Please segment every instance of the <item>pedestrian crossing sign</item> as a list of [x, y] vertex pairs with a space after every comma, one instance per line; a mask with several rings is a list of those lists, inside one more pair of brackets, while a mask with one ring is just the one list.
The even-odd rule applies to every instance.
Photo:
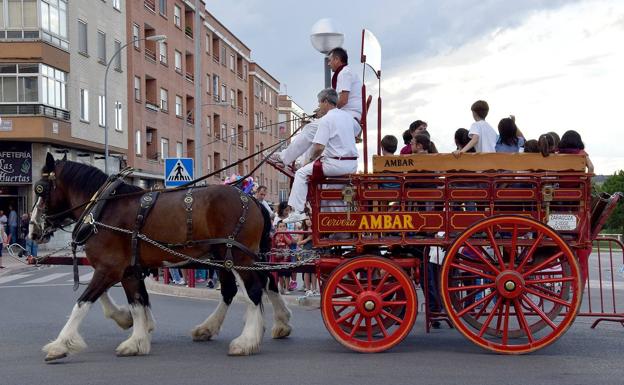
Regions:
[[165, 183], [165, 187], [168, 188], [180, 186], [193, 180], [193, 158], [165, 158], [165, 170], [164, 175]]

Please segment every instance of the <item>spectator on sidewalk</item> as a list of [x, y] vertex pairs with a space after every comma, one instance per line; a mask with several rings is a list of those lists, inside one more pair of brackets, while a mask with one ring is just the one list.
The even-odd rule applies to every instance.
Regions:
[[266, 208], [270, 215], [272, 221], [274, 219], [275, 215], [275, 214], [266, 200], [266, 196], [268, 191], [267, 187], [263, 185], [262, 185], [258, 187], [258, 188], [255, 195], [256, 199]]
[[29, 229], [29, 227], [30, 217], [28, 213], [23, 213], [20, 222], [19, 241], [20, 245], [25, 248], [26, 246], [26, 240], [28, 235]]
[[[290, 234], [282, 233], [287, 231], [286, 223], [280, 220], [276, 225], [277, 232], [273, 239], [274, 247], [278, 253], [275, 259], [276, 262], [285, 263], [291, 262], [290, 253], [290, 246], [295, 243], [295, 241]], [[279, 280], [278, 283], [280, 293], [284, 294], [291, 291], [291, 273], [288, 269], [284, 271], [279, 271], [278, 276]]]
[[17, 243], [18, 241], [18, 216], [12, 205], [7, 206], [9, 210], [8, 223], [8, 233], [10, 236], [10, 242], [13, 243]]

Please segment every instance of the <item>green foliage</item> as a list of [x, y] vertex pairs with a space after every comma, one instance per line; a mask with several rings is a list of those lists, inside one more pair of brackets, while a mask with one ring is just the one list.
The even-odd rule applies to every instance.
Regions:
[[[608, 219], [605, 227], [608, 229], [614, 230], [624, 235], [624, 198], [622, 198], [614, 211]], [[620, 192], [624, 193], [624, 170], [620, 170], [608, 178], [601, 187], [600, 190], [607, 193], [612, 194], [616, 192]]]

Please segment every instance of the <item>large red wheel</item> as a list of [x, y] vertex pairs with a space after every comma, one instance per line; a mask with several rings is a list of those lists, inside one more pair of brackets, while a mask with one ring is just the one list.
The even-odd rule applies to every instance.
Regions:
[[327, 329], [338, 342], [355, 351], [370, 353], [385, 351], [400, 343], [410, 332], [416, 319], [417, 309], [417, 297], [413, 282], [402, 269], [390, 260], [374, 256], [364, 256], [349, 261], [337, 267], [324, 284], [321, 300], [322, 316]]
[[443, 301], [449, 317], [460, 332], [471, 341], [484, 348], [501, 353], [518, 354], [534, 351], [552, 343], [566, 331], [575, 319], [581, 300], [581, 278], [579, 266], [572, 252], [563, 239], [551, 228], [530, 218], [515, 216], [497, 216], [480, 221], [467, 230], [453, 243], [444, 260], [441, 276], [441, 289]]

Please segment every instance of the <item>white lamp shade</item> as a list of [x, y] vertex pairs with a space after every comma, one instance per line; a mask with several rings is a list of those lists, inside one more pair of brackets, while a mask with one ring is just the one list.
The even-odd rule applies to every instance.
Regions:
[[344, 41], [344, 33], [338, 32], [331, 19], [324, 18], [316, 22], [311, 29], [310, 39], [314, 48], [318, 51], [325, 54], [334, 48], [341, 47]]

